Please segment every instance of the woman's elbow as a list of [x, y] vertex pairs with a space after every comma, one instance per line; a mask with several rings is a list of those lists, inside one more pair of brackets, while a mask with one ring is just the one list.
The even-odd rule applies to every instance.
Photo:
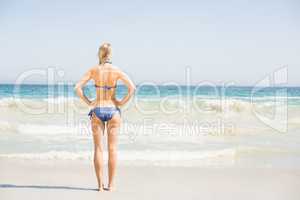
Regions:
[[130, 96], [134, 95], [135, 91], [136, 91], [136, 87], [134, 86], [132, 86], [129, 91]]
[[81, 87], [79, 84], [76, 84], [74, 88], [74, 90], [78, 95], [80, 93]]

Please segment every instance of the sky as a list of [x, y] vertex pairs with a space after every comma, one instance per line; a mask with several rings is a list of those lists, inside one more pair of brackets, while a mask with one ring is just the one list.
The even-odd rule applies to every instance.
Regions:
[[[156, 0], [146, 1], [116, 1], [112, 0], [106, 1], [65, 1], [53, 0], [49, 1], [27, 0], [0, 0], [0, 83], [13, 83], [25, 72], [34, 69], [45, 70], [49, 67], [65, 72], [56, 80], [71, 81], [77, 81], [90, 68], [98, 63], [97, 52], [102, 42], [111, 42], [113, 49], [113, 64], [125, 71], [137, 83], [143, 83], [147, 82], [164, 84], [170, 82], [175, 82], [179, 84], [196, 84], [203, 81], [218, 83], [233, 82], [237, 85], [253, 85], [280, 67], [287, 66], [288, 70], [288, 85], [300, 85], [300, 0], [253, 0], [203, 1], [199, 0], [171, 1]], [[47, 77], [39, 75], [33, 75], [26, 78], [27, 82], [44, 82]], [[187, 66], [189, 70], [189, 82], [185, 75]]]

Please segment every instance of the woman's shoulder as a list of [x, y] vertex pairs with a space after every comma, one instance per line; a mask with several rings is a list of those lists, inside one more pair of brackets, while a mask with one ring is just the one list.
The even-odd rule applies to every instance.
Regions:
[[119, 74], [123, 72], [122, 71], [118, 66], [112, 65], [111, 66], [111, 70], [115, 73]]
[[116, 71], [120, 71], [120, 68], [118, 66], [112, 65], [111, 64], [111, 69]]
[[95, 65], [91, 67], [90, 67], [88, 71], [91, 72], [93, 72], [97, 70], [98, 66], [99, 65]]
[[[123, 73], [123, 71], [118, 67], [114, 65], [112, 65], [108, 68], [111, 72], [119, 74]], [[89, 71], [91, 74], [95, 74], [95, 73], [99, 72], [99, 65], [94, 65], [96, 66], [92, 66], [89, 70]]]

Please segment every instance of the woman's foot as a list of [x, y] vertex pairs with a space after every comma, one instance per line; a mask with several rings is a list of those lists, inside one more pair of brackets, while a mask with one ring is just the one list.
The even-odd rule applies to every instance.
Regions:
[[104, 190], [104, 185], [102, 183], [102, 187], [101, 185], [98, 189], [99, 192], [103, 192]]
[[114, 187], [111, 185], [109, 185], [107, 189], [107, 190], [111, 192], [114, 191]]

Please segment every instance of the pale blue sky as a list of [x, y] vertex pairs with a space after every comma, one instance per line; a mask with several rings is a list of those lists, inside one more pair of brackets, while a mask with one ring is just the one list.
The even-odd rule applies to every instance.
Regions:
[[[55, 1], [40, 1], [36, 0], [20, 1], [0, 0], [0, 65], [1, 69], [0, 82], [14, 82], [18, 75], [24, 71], [34, 68], [45, 68], [49, 66], [54, 66], [65, 71], [65, 80], [78, 80], [85, 71], [97, 62], [97, 51], [100, 44], [104, 41], [109, 41], [113, 46], [114, 52], [113, 63], [129, 73], [137, 84], [145, 80], [158, 82], [175, 81], [184, 84], [184, 66], [190, 66], [192, 72], [191, 77], [193, 84], [205, 80], [217, 82], [224, 81], [234, 81], [238, 84], [245, 85], [251, 85], [258, 81], [267, 74], [284, 65], [289, 65], [289, 84], [294, 85], [300, 85], [300, 4], [298, 0], [288, 0], [252, 1], [248, 0], [230, 1], [189, 1], [160, 1], [156, 0], [148, 1]], [[29, 80], [33, 82], [40, 81], [39, 77], [33, 77]]]

